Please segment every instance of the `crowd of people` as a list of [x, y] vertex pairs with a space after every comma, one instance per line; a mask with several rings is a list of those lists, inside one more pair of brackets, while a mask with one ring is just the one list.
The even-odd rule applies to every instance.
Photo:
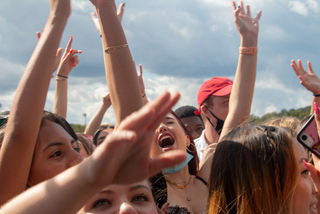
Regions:
[[[21, 78], [10, 112], [1, 113], [0, 144], [0, 213], [123, 213], [214, 214], [235, 213], [239, 214], [274, 213], [318, 214], [320, 179], [320, 159], [309, 153], [296, 139], [298, 131], [306, 121], [288, 117], [273, 119], [258, 125], [248, 124], [254, 90], [257, 67], [259, 25], [261, 10], [256, 17], [251, 17], [250, 7], [232, 2], [234, 22], [240, 37], [238, 64], [233, 81], [225, 77], [213, 77], [202, 84], [197, 93], [198, 106], [184, 106], [172, 111], [181, 94], [163, 92], [154, 100], [148, 101], [142, 77], [142, 65], [138, 76], [121, 23], [124, 10], [124, 2], [117, 9], [114, 0], [91, 0], [96, 12], [91, 14], [94, 23], [101, 36], [107, 84], [109, 91], [103, 98], [103, 103], [86, 127], [84, 133], [75, 133], [65, 118], [67, 114], [68, 75], [79, 62], [80, 50], [72, 49], [73, 36], [69, 41], [62, 55], [63, 49], [58, 47], [71, 10], [70, 0], [49, 0], [50, 8], [48, 19], [42, 33], [38, 33], [38, 42]], [[313, 71], [309, 61], [307, 73], [300, 60], [292, 60], [292, 66], [302, 85], [314, 95], [310, 115], [314, 114], [320, 131], [320, 117], [318, 104], [320, 100], [320, 80]], [[56, 70], [56, 87], [52, 112], [43, 111], [50, 81]], [[112, 104], [117, 124], [102, 124], [103, 115]]]

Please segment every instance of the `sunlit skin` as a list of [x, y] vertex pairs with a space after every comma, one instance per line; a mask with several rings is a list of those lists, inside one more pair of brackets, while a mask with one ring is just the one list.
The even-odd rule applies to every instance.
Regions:
[[[187, 146], [190, 143], [189, 138], [185, 133], [183, 129], [180, 125], [176, 118], [171, 114], [167, 114], [165, 118], [156, 131], [155, 138], [155, 143], [152, 144], [151, 151], [151, 157], [155, 157], [166, 151], [171, 150], [179, 149], [185, 151]], [[168, 148], [162, 148], [159, 144], [159, 136], [164, 134], [171, 134], [174, 140], [174, 142], [172, 146]]]
[[105, 129], [100, 132], [98, 137], [97, 138], [97, 146], [101, 144], [104, 140], [114, 129], [110, 128], [106, 128], [108, 129]]
[[122, 214], [126, 213], [145, 214], [149, 214], [158, 213], [150, 188], [147, 181], [144, 181], [139, 183], [131, 185], [111, 185], [105, 188], [88, 201], [84, 207], [77, 214], [91, 213], [108, 214]]
[[306, 152], [302, 145], [295, 139], [293, 139], [294, 148], [295, 148], [296, 157], [298, 164], [299, 175], [300, 177], [294, 193], [293, 200], [293, 213], [296, 214], [317, 214], [318, 212], [316, 206], [318, 201], [316, 197], [316, 189], [309, 172], [303, 162], [303, 160], [307, 161], [308, 157]]
[[34, 154], [33, 162], [32, 163], [28, 180], [28, 185], [33, 186], [45, 180], [49, 179], [71, 167], [79, 163], [83, 160], [83, 157], [78, 153], [79, 149], [76, 141], [59, 125], [53, 122], [49, 121], [45, 121], [41, 127], [39, 133]]
[[[225, 120], [228, 114], [228, 113], [230, 94], [229, 95], [223, 96], [213, 96], [212, 101], [213, 105], [212, 106], [208, 106], [209, 110], [217, 117], [222, 120]], [[213, 120], [216, 121], [216, 119]]]
[[187, 129], [190, 133], [193, 139], [196, 139], [201, 136], [202, 132], [204, 129], [204, 125], [200, 117], [198, 116], [191, 116], [187, 117], [181, 118], [181, 120], [186, 127]]

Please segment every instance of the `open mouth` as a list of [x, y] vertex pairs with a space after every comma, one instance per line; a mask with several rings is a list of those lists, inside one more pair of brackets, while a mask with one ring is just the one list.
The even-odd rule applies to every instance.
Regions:
[[159, 146], [163, 148], [167, 148], [172, 146], [174, 143], [174, 139], [172, 135], [170, 134], [162, 134], [164, 135], [160, 135], [159, 140]]

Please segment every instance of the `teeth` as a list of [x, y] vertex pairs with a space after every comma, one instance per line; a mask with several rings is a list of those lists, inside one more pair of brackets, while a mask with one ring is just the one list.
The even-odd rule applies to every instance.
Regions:
[[309, 207], [314, 208], [316, 209], [316, 207], [317, 209], [316, 204], [313, 204], [313, 205]]
[[164, 136], [159, 140], [161, 141], [165, 139], [171, 138], [170, 139], [172, 138], [169, 136]]

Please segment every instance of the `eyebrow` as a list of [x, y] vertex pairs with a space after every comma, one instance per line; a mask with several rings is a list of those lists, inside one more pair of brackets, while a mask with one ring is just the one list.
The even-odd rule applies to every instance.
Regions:
[[103, 190], [98, 193], [101, 194], [103, 193], [104, 194], [115, 194], [113, 191], [109, 190]]
[[[53, 143], [49, 143], [42, 151], [42, 152], [49, 148], [53, 146], [62, 146], [65, 144], [61, 142], [51, 142]], [[71, 141], [71, 145], [75, 143], [76, 143], [78, 147], [78, 143], [73, 139]]]
[[46, 146], [45, 147], [42, 151], [42, 152], [53, 146], [61, 146], [64, 144], [61, 142], [54, 142], [50, 143]]
[[134, 186], [133, 186], [128, 190], [132, 191], [143, 188], [144, 189], [151, 191], [149, 190], [151, 189], [143, 185], [136, 185]]
[[167, 116], [166, 115], [165, 119], [173, 119], [173, 117]]

